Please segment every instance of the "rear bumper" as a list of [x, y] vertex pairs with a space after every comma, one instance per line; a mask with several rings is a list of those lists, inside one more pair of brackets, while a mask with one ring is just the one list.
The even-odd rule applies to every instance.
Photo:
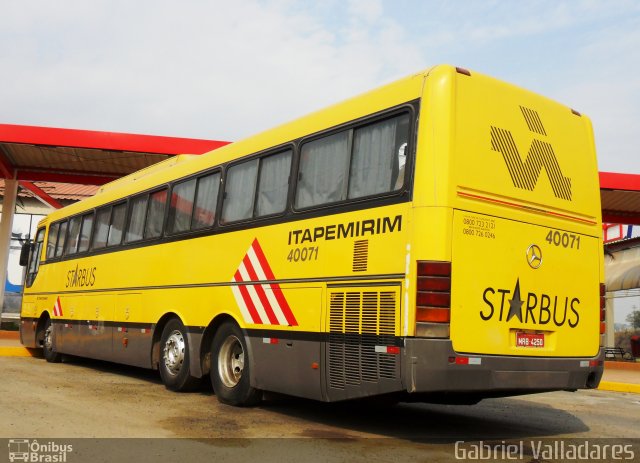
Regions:
[[[520, 357], [482, 355], [462, 355], [453, 351], [451, 340], [442, 340], [407, 338], [405, 342], [403, 373], [406, 390], [410, 393], [472, 393], [486, 396], [556, 390], [571, 390], [597, 387], [603, 374], [604, 350], [600, 349], [597, 357], [583, 358], [566, 358]], [[469, 364], [458, 364], [450, 362], [449, 357], [469, 357]], [[589, 366], [591, 360], [599, 361], [597, 366]]]

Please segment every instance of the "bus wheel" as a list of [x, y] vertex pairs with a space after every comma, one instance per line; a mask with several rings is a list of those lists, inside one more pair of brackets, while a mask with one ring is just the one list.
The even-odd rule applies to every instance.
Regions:
[[210, 372], [213, 389], [219, 401], [228, 405], [246, 406], [255, 405], [260, 401], [262, 393], [250, 385], [250, 360], [245, 340], [240, 328], [234, 323], [227, 322], [220, 326], [215, 335], [212, 344], [212, 363]]
[[59, 363], [62, 359], [62, 355], [55, 350], [54, 346], [54, 342], [55, 336], [51, 319], [50, 318], [46, 321], [44, 329], [42, 341], [43, 353], [45, 358], [47, 362], [55, 363]]
[[165, 326], [161, 336], [159, 370], [162, 381], [167, 389], [178, 392], [185, 392], [194, 390], [200, 384], [200, 378], [191, 377], [189, 363], [189, 347], [186, 329], [180, 320], [176, 319], [171, 319]]

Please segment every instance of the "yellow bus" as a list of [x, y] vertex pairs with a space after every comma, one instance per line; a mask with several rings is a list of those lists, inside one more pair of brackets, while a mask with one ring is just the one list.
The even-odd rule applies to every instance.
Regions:
[[442, 65], [411, 76], [297, 120], [201, 156], [179, 156], [106, 185], [93, 197], [53, 212], [41, 222], [28, 259], [21, 319], [21, 341], [28, 347], [42, 346], [47, 361], [59, 361], [62, 355], [80, 356], [157, 369], [167, 388], [178, 391], [192, 390], [208, 375], [219, 401], [237, 405], [254, 404], [265, 390], [329, 402], [388, 394], [400, 400], [474, 403], [484, 398], [535, 392], [597, 387], [603, 371], [604, 296], [599, 183], [590, 119], [572, 109], [525, 90], [468, 70]]

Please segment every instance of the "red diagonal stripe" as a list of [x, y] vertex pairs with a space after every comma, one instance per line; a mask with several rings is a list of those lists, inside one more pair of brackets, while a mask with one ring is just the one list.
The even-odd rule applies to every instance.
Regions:
[[[261, 285], [253, 285], [256, 291], [262, 305], [268, 317], [271, 324], [279, 325], [279, 322], [275, 314]], [[259, 280], [248, 255], [245, 255], [243, 262], [248, 275], [251, 281], [257, 281]]]
[[[284, 316], [290, 326], [296, 326], [298, 325], [297, 321], [290, 308], [278, 284], [270, 284], [271, 289], [272, 289]], [[257, 239], [255, 239], [252, 246], [267, 279], [275, 281], [276, 279], [261, 248]]]
[[268, 280], [275, 280], [275, 277], [268, 262], [264, 253], [257, 239], [254, 239], [252, 246], [262, 268]]
[[[242, 297], [254, 323], [261, 324], [262, 322], [258, 313], [252, 301], [247, 289], [244, 285], [238, 285], [238, 287]], [[235, 272], [234, 278], [236, 282], [243, 282], [242, 277], [239, 270]]]
[[298, 324], [296, 319], [290, 308], [284, 295], [278, 284], [271, 284], [270, 286], [273, 291], [275, 296], [283, 313], [290, 327], [291, 326], [297, 326]]

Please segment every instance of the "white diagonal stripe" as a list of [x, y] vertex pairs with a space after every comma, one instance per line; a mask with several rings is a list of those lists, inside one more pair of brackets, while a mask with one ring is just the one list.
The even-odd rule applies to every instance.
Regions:
[[288, 326], [288, 322], [270, 286], [271, 285], [261, 285], [261, 286], [271, 305], [273, 311], [277, 318], [280, 325]]
[[267, 313], [267, 309], [263, 305], [257, 292], [255, 285], [247, 285], [246, 287], [248, 291], [250, 297], [256, 309], [259, 313], [261, 317], [264, 324], [271, 324], [270, 320]]
[[247, 250], [247, 255], [254, 269], [259, 280], [263, 281], [267, 280], [266, 274], [264, 272], [257, 256], [253, 247], [250, 247], [248, 251]]
[[[269, 283], [264, 285], [261, 285], [264, 290], [270, 305], [272, 308], [278, 320], [281, 325], [289, 325], [286, 319]], [[256, 254], [252, 246], [247, 253], [247, 254], [259, 280], [265, 281], [267, 278]]]
[[[241, 313], [246, 323], [251, 323], [251, 324], [255, 323], [252, 318], [250, 313], [244, 302], [244, 300], [237, 285], [232, 285], [231, 288]], [[236, 282], [235, 278], [231, 281]]]
[[[262, 324], [269, 324], [269, 319], [266, 313], [264, 308], [260, 302], [255, 292], [255, 288], [252, 287], [252, 285], [247, 285], [246, 288], [248, 289], [249, 295], [254, 304], [257, 311]], [[248, 274], [244, 262], [239, 266], [238, 271], [239, 271], [243, 281], [247, 282], [251, 281]], [[256, 305], [256, 299], [258, 303]]]

